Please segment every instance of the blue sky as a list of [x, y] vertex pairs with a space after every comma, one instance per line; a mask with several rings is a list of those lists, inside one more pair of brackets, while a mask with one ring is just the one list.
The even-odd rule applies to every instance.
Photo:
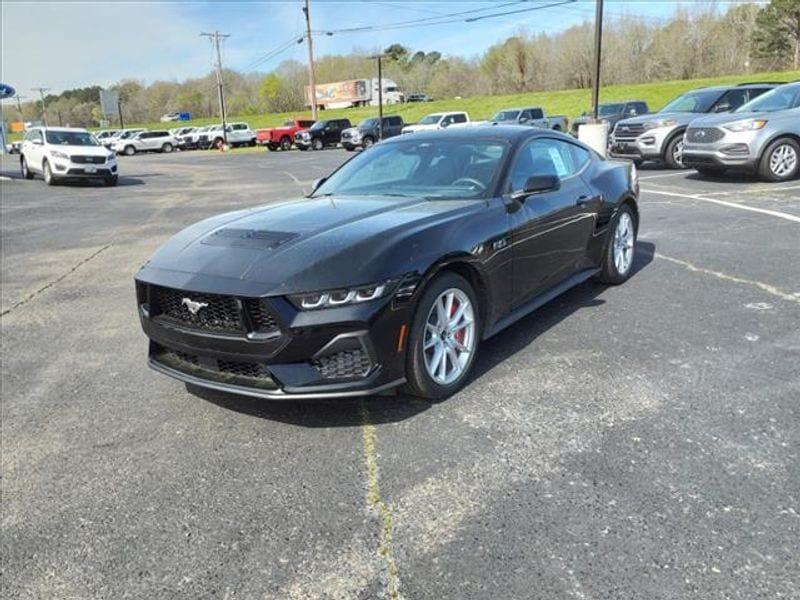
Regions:
[[[25, 96], [33, 86], [48, 86], [54, 91], [92, 84], [108, 85], [126, 77], [151, 82], [155, 80], [180, 80], [209, 72], [212, 57], [210, 43], [197, 35], [202, 31], [219, 30], [233, 35], [224, 43], [224, 66], [242, 70], [268, 71], [289, 57], [305, 62], [305, 46], [295, 44], [278, 56], [251, 69], [258, 59], [303, 30], [302, 1], [133, 2], [65, 1], [61, 2], [2, 0], [2, 57], [0, 61], [0, 80], [15, 86]], [[466, 23], [465, 16], [451, 18], [449, 23], [400, 29], [315, 36], [315, 54], [320, 55], [360, 50], [373, 51], [396, 42], [417, 50], [469, 57], [478, 55], [489, 46], [523, 29], [532, 32], [555, 32], [594, 17], [594, 0], [579, 0], [571, 4]], [[382, 25], [464, 11], [476, 16], [549, 4], [557, 0], [489, 1], [366, 0], [360, 1], [311, 0], [312, 28], [326, 30], [372, 25]], [[697, 3], [691, 0], [605, 0], [608, 15], [639, 15], [654, 21], [668, 17], [680, 6], [691, 7]], [[722, 10], [732, 2], [718, 1]]]

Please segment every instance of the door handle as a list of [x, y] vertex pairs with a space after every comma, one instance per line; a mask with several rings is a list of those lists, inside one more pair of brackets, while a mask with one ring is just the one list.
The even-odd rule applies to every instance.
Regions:
[[589, 202], [590, 198], [588, 197], [590, 196], [582, 195], [576, 200], [576, 205], [581, 207], [586, 206]]

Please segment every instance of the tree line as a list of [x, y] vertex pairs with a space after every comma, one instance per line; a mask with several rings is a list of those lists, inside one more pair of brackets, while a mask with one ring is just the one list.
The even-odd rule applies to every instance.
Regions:
[[[638, 83], [800, 68], [800, 0], [771, 0], [768, 5], [736, 4], [721, 13], [713, 2], [679, 10], [670, 18], [660, 19], [610, 14], [604, 26], [602, 74], [603, 85]], [[407, 93], [420, 92], [438, 98], [590, 87], [593, 75], [593, 22], [589, 20], [555, 34], [529, 33], [523, 29], [474, 58], [443, 56], [438, 52], [423, 53], [394, 43], [386, 48], [385, 76], [395, 80]], [[178, 81], [157, 81], [148, 85], [135, 79], [123, 80], [111, 87], [120, 93], [125, 122], [153, 122], [166, 112], [190, 111], [195, 119], [218, 115], [215, 75], [211, 73], [201, 77]], [[241, 73], [234, 70], [224, 70], [227, 111], [231, 115], [304, 110], [307, 65], [288, 59], [268, 73]], [[46, 98], [49, 124], [96, 125], [102, 117], [99, 105], [99, 86], [66, 91]], [[322, 56], [314, 63], [318, 83], [375, 76], [375, 61], [368, 57], [375, 52], [355, 51], [347, 55]], [[31, 101], [22, 105], [24, 121], [41, 120], [41, 103]], [[19, 119], [16, 107], [6, 110], [7, 118]]]

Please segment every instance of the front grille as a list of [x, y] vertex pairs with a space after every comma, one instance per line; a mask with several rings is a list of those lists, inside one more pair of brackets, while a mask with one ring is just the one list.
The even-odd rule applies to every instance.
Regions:
[[78, 164], [103, 164], [106, 162], [106, 158], [102, 156], [85, 156], [75, 155], [71, 157], [71, 162]]
[[104, 168], [98, 169], [92, 173], [86, 173], [86, 170], [83, 168], [75, 168], [67, 170], [66, 175], [71, 176], [84, 176], [88, 175], [91, 177], [101, 177], [109, 174], [109, 170]]
[[725, 135], [723, 131], [717, 128], [709, 127], [699, 127], [697, 128], [689, 128], [686, 132], [686, 139], [688, 142], [700, 144], [705, 143], [712, 143], [721, 140]]
[[280, 332], [280, 326], [268, 300], [263, 298], [240, 298], [233, 296], [193, 292], [153, 285], [149, 286], [150, 292], [149, 301], [146, 296], [147, 285], [143, 285], [140, 290], [140, 303], [148, 303], [147, 309], [155, 320], [189, 329], [212, 333], [243, 334], [247, 332], [276, 333]]
[[185, 374], [208, 380], [237, 385], [267, 389], [278, 389], [275, 381], [265, 366], [259, 363], [255, 363], [209, 359], [171, 349], [152, 343], [151, 350], [151, 358], [158, 363]]
[[699, 155], [695, 155], [687, 153], [684, 153], [683, 158], [683, 162], [688, 165], [692, 166], [699, 165], [717, 165], [716, 161], [710, 157]]
[[349, 132], [343, 132], [341, 136], [342, 139], [348, 139], [352, 137], [352, 134]]
[[362, 378], [368, 374], [372, 365], [369, 355], [362, 348], [357, 349], [347, 350], [321, 357], [312, 361], [312, 366], [318, 370], [324, 379], [339, 379]]
[[637, 137], [645, 132], [643, 124], [619, 124], [615, 127], [614, 132], [616, 137], [633, 138]]
[[[239, 300], [232, 296], [228, 296], [190, 292], [157, 286], [152, 286], [152, 300], [156, 308], [155, 316], [160, 319], [171, 321], [190, 328], [208, 331], [231, 332], [239, 332], [244, 331]], [[197, 308], [194, 313], [190, 309]]]

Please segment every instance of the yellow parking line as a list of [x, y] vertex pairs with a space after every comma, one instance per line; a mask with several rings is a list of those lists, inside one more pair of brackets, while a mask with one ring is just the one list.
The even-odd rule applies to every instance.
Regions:
[[656, 252], [654, 256], [658, 258], [681, 266], [690, 271], [713, 276], [718, 278], [724, 280], [757, 288], [762, 291], [786, 301], [800, 304], [800, 293], [794, 294], [789, 293], [771, 285], [762, 282], [751, 280], [729, 275], [724, 273], [696, 266], [686, 261], [664, 255]]
[[362, 402], [361, 408], [363, 437], [367, 485], [367, 503], [369, 508], [375, 512], [381, 524], [380, 541], [378, 553], [386, 563], [387, 571], [387, 596], [392, 600], [402, 600], [399, 590], [399, 570], [393, 557], [393, 522], [391, 510], [382, 499], [380, 494], [376, 442], [377, 433], [375, 425], [371, 422], [366, 405]]

